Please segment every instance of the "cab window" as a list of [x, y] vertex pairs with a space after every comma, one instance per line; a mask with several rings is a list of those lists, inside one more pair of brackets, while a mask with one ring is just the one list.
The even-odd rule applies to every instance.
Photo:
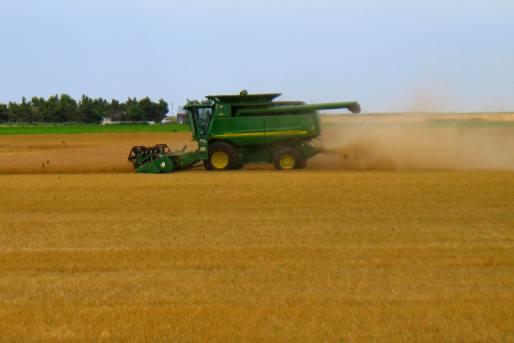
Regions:
[[212, 114], [212, 109], [210, 108], [198, 108], [198, 129], [200, 134], [207, 134], [209, 124]]

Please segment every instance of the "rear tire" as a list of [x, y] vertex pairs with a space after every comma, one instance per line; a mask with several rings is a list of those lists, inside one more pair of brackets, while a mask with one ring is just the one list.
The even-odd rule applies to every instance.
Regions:
[[288, 147], [285, 147], [280, 149], [275, 153], [273, 161], [274, 165], [277, 170], [282, 170], [303, 169], [306, 165], [306, 161], [296, 149]]
[[209, 146], [209, 150], [208, 159], [204, 161], [204, 165], [207, 170], [220, 171], [232, 169], [236, 166], [240, 164], [235, 148], [227, 142], [216, 142]]

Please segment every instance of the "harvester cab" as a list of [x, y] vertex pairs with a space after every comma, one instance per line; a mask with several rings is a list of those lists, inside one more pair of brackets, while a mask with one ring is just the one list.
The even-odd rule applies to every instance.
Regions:
[[193, 134], [193, 138], [196, 140], [200, 138], [207, 138], [208, 134], [209, 125], [213, 114], [214, 106], [209, 102], [201, 102], [203, 103], [193, 102], [189, 101], [187, 105], [183, 107], [186, 111], [189, 121], [190, 126]]
[[207, 96], [205, 101], [190, 101], [184, 106], [192, 133], [193, 138], [198, 144], [198, 148], [195, 152], [173, 151], [163, 144], [152, 147], [135, 146], [128, 158], [134, 165], [136, 172], [151, 173], [164, 173], [188, 168], [201, 161], [207, 170], [230, 170], [239, 169], [248, 163], [273, 163], [277, 169], [300, 169], [305, 168], [307, 160], [323, 150], [319, 144], [315, 144], [314, 140], [320, 135], [320, 125], [318, 110], [347, 109], [354, 113], [360, 113], [360, 105], [356, 102], [344, 102], [317, 104], [306, 104], [300, 101], [273, 101], [282, 94], [275, 93], [250, 95], [245, 90], [238, 95], [215, 95]]

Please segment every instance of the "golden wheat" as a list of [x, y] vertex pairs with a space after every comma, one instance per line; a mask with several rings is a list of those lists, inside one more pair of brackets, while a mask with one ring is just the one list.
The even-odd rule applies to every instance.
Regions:
[[375, 172], [308, 171], [304, 172], [246, 171], [222, 173], [188, 172], [165, 175], [0, 175], [0, 335], [3, 340], [48, 340], [75, 339], [92, 342], [100, 339], [162, 341], [312, 341], [316, 342], [401, 341], [493, 341], [506, 342], [514, 340], [514, 173], [504, 172]]

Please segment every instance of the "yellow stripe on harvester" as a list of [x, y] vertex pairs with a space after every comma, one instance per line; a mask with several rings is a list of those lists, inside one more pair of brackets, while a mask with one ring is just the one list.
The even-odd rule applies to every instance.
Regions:
[[269, 136], [286, 135], [307, 135], [308, 133], [308, 131], [302, 130], [284, 130], [280, 131], [269, 131], [265, 132], [265, 136]]
[[257, 132], [235, 133], [228, 133], [216, 135], [211, 136], [214, 138], [222, 138], [243, 137], [254, 137], [263, 136], [265, 137], [270, 136], [293, 135], [307, 135], [309, 131], [301, 130], [283, 130], [279, 131], [261, 131]]

